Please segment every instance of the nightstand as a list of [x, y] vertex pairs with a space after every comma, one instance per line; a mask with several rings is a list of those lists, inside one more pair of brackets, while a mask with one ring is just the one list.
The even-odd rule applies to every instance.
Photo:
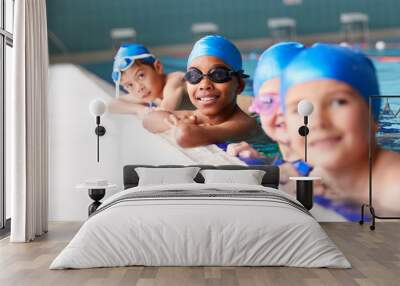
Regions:
[[312, 209], [313, 205], [313, 181], [322, 179], [319, 177], [289, 177], [290, 180], [292, 180], [296, 181], [296, 199], [301, 203], [302, 203], [305, 208], [309, 210]]
[[87, 189], [89, 197], [94, 201], [88, 208], [88, 216], [90, 216], [101, 204], [100, 200], [104, 197], [107, 189], [112, 189], [116, 187], [116, 185], [114, 184], [110, 184], [102, 186], [89, 185], [85, 184], [81, 184], [76, 186], [77, 189]]

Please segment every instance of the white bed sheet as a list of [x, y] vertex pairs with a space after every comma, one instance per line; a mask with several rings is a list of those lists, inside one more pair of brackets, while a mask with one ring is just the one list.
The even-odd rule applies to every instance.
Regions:
[[[106, 267], [134, 265], [157, 266], [278, 266], [350, 268], [350, 264], [342, 253], [330, 239], [314, 218], [290, 205], [256, 198], [195, 198], [145, 199], [121, 202], [105, 209], [87, 220], [72, 240], [50, 265], [50, 269]], [[132, 192], [175, 190], [201, 190], [205, 188], [214, 188], [232, 190], [260, 190], [276, 193], [295, 201], [292, 197], [276, 189], [251, 185], [209, 184], [181, 184], [175, 185], [135, 187], [116, 194], [105, 201], [102, 206]]]

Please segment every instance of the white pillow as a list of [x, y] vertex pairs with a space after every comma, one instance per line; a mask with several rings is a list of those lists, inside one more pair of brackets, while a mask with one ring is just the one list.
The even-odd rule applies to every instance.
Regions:
[[221, 170], [207, 169], [200, 172], [204, 178], [206, 183], [227, 183], [244, 184], [257, 185], [261, 185], [264, 176], [266, 172], [262, 170], [255, 170], [250, 169], [246, 170]]
[[195, 183], [194, 179], [200, 169], [199, 167], [193, 167], [171, 168], [154, 168], [138, 167], [134, 169], [138, 173], [139, 179], [138, 186], [158, 185], [173, 184]]

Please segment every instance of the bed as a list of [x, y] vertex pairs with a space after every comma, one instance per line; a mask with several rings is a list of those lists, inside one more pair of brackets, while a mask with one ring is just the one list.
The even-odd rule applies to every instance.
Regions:
[[[72, 240], [50, 265], [50, 269], [113, 267], [134, 265], [155, 266], [276, 266], [350, 268], [350, 264], [343, 254], [330, 239], [310, 213], [294, 198], [277, 189], [279, 181], [279, 168], [274, 166], [194, 166], [200, 170], [194, 176], [194, 182], [156, 184], [144, 185], [140, 183], [146, 181], [143, 176], [139, 179], [138, 172], [145, 170], [177, 170], [186, 166], [163, 166], [129, 165], [124, 167], [124, 190], [106, 199], [96, 212], [85, 222]], [[237, 183], [236, 179], [246, 172], [254, 172], [249, 170], [260, 170], [260, 184]], [[226, 173], [234, 173], [233, 182], [213, 182], [208, 174], [221, 174], [220, 170]], [[240, 171], [235, 173], [227, 170], [235, 170]], [[171, 178], [164, 178], [167, 182]]]

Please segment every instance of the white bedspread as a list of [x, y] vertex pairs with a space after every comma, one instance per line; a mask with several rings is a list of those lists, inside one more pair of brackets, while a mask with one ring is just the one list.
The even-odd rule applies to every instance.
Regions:
[[51, 264], [49, 269], [105, 267], [135, 265], [160, 266], [216, 265], [221, 266], [281, 266], [351, 268], [350, 264], [312, 216], [289, 204], [274, 200], [250, 197], [193, 197], [143, 198], [121, 201], [112, 205], [113, 201], [137, 192], [179, 190], [200, 190], [215, 188], [222, 190], [260, 190], [287, 198], [300, 204], [289, 196], [278, 190], [255, 185], [200, 184], [182, 184], [176, 185], [138, 187], [119, 192], [102, 203], [103, 210], [88, 219], [65, 249], [61, 252]]

